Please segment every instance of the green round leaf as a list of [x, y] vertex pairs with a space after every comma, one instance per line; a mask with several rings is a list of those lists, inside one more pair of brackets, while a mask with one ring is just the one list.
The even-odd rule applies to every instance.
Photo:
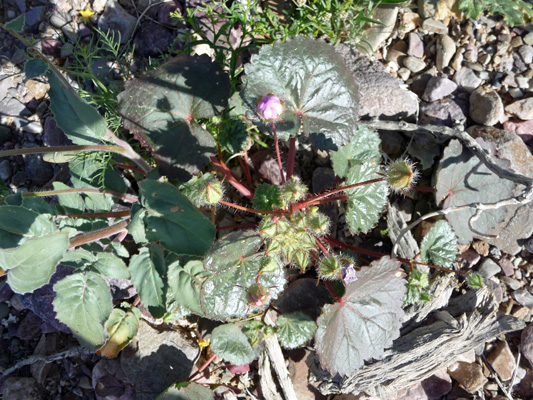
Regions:
[[198, 174], [209, 161], [209, 157], [215, 154], [215, 142], [211, 134], [194, 121], [199, 118], [210, 118], [226, 107], [230, 89], [228, 76], [207, 56], [195, 57], [179, 55], [141, 77], [126, 83], [126, 89], [118, 97], [119, 102], [118, 109], [125, 119], [124, 125], [144, 145], [150, 148], [161, 171], [165, 175], [185, 181]]
[[107, 335], [104, 326], [112, 310], [112, 301], [109, 289], [105, 281], [98, 275], [92, 272], [79, 273], [68, 276], [54, 285], [54, 289], [56, 296], [53, 303], [58, 319], [69, 327], [80, 343], [92, 351], [97, 350], [105, 342]]
[[[285, 102], [285, 110], [281, 117], [282, 123], [275, 124], [279, 138], [287, 139], [301, 133], [310, 138], [316, 147], [323, 150], [335, 149], [348, 141], [355, 132], [358, 115], [358, 102], [357, 87], [352, 75], [332, 46], [322, 41], [306, 38], [296, 37], [285, 42], [275, 42], [273, 46], [267, 45], [263, 46], [258, 54], [252, 57], [251, 61], [246, 65], [241, 96], [249, 115], [257, 117], [256, 106], [257, 99], [272, 92]], [[272, 133], [272, 127], [269, 123], [264, 129]]]
[[370, 267], [363, 267], [357, 274], [357, 280], [346, 285], [346, 292], [341, 302], [324, 306], [322, 314], [317, 321], [318, 327], [315, 338], [317, 351], [322, 365], [332, 374], [338, 373], [345, 376], [351, 374], [357, 369], [363, 366], [365, 360], [373, 358], [378, 359], [400, 334], [403, 301], [406, 291], [406, 287], [400, 262], [383, 256], [379, 261], [374, 261]]
[[13, 291], [21, 294], [31, 292], [39, 288], [48, 283], [56, 268], [69, 246], [70, 245], [67, 233], [56, 233], [53, 234], [28, 240], [19, 247], [12, 249], [0, 250], [0, 267], [8, 272], [7, 281]]
[[176, 187], [168, 183], [144, 180], [139, 183], [142, 204], [148, 212], [143, 219], [146, 230], [146, 239], [152, 242], [159, 242], [166, 248], [179, 254], [185, 254], [202, 256], [211, 248], [216, 232], [214, 225], [194, 207], [186, 197], [180, 193]]
[[430, 230], [421, 243], [420, 254], [422, 262], [427, 263], [431, 262], [438, 266], [446, 268], [450, 268], [457, 256], [458, 248], [457, 238], [450, 225], [446, 221], [440, 220]]
[[279, 328], [277, 332], [281, 345], [288, 349], [293, 349], [302, 346], [312, 338], [316, 330], [316, 323], [309, 317], [302, 313], [294, 313], [282, 315], [277, 320], [276, 324]]
[[246, 336], [241, 330], [242, 324], [234, 323], [236, 324], [227, 324], [221, 325], [214, 329], [212, 333], [211, 344], [211, 349], [218, 355], [225, 360], [235, 365], [245, 365], [251, 362], [259, 356], [261, 346], [251, 346]]

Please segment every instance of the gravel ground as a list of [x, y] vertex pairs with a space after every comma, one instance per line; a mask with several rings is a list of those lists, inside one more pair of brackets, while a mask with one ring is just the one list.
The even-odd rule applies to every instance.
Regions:
[[[467, 129], [477, 126], [483, 136], [501, 137], [502, 128], [521, 140], [508, 150], [515, 169], [533, 178], [533, 157], [530, 150], [533, 143], [533, 26], [510, 28], [501, 19], [483, 17], [478, 21], [460, 20], [446, 6], [437, 10], [435, 3], [451, 4], [447, 1], [418, 1], [418, 8], [383, 8], [376, 15], [385, 25], [368, 29], [365, 39], [376, 50], [370, 62], [366, 56], [346, 58], [361, 88], [361, 115], [363, 119], [376, 117]], [[7, 370], [26, 358], [32, 362], [0, 377], [0, 397], [4, 399], [135, 399], [131, 378], [139, 373], [116, 360], [107, 360], [79, 349], [76, 341], [55, 323], [39, 317], [42, 305], [34, 299], [14, 295], [0, 278], [0, 370]], [[167, 49], [178, 37], [177, 29], [169, 24], [168, 13], [198, 3], [192, 0], [163, 2], [114, 0], [4, 0], [0, 6], [0, 19], [8, 21], [22, 13], [26, 14], [26, 31], [41, 38], [37, 48], [60, 63], [69, 63], [74, 40], [89, 41], [94, 35], [92, 27], [119, 29], [123, 43], [135, 43], [132, 73], [141, 67], [143, 62]], [[480, 346], [426, 380], [386, 399], [497, 398], [533, 399], [533, 323], [523, 331], [513, 332]], [[533, 238], [532, 212], [527, 208], [506, 227], [507, 234], [498, 239], [476, 240], [462, 247], [457, 263], [461, 268], [476, 270], [483, 276], [500, 305], [500, 311], [514, 316], [529, 324], [533, 307]], [[37, 79], [29, 79], [24, 75], [25, 52], [14, 39], [0, 30], [0, 145], [3, 150], [39, 146], [66, 145], [66, 137], [57, 127], [49, 109], [48, 84]], [[37, 191], [58, 181], [68, 182], [68, 175], [61, 165], [50, 164], [35, 156], [18, 156], [0, 159], [0, 178], [12, 192]], [[307, 380], [312, 353], [303, 349], [286, 354], [299, 399], [326, 399]], [[238, 397], [261, 397], [253, 372], [235, 375], [224, 370], [215, 377], [220, 381], [249, 388]], [[419, 149], [413, 156], [418, 159], [427, 179], [442, 151], [441, 147], [414, 143]], [[384, 149], [390, 156], [401, 154], [407, 143], [404, 137], [389, 134], [384, 136]], [[406, 222], [414, 219], [414, 200], [406, 198], [399, 200]], [[320, 187], [324, 179], [332, 179], [325, 167], [313, 177], [313, 186]], [[145, 337], [165, 341], [161, 334], [146, 325]], [[363, 395], [331, 395], [335, 399], [377, 399]], [[86, 20], [78, 12], [88, 7], [96, 13]], [[42, 358], [65, 351], [54, 362], [44, 362]], [[418, 238], [429, 227], [422, 223], [414, 234]], [[41, 300], [51, 295], [49, 288], [40, 293]], [[236, 398], [231, 392], [225, 392], [224, 398]], [[339, 231], [344, 227], [340, 218]]]

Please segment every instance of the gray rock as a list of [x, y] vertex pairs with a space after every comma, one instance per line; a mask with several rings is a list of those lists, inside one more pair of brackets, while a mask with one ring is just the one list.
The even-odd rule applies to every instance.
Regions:
[[440, 21], [435, 20], [431, 18], [428, 18], [423, 21], [422, 25], [422, 29], [429, 31], [427, 32], [432, 32], [434, 33], [447, 35], [448, 33], [448, 28]]
[[128, 41], [133, 33], [137, 19], [131, 15], [119, 4], [117, 0], [112, 0], [107, 3], [103, 14], [98, 21], [98, 27], [104, 31], [111, 30], [121, 34], [121, 43], [123, 44]]
[[417, 7], [418, 5], [418, 12], [423, 19], [424, 17], [424, 19], [433, 17], [437, 10], [437, 5], [439, 2], [439, 0], [418, 0]]
[[429, 124], [442, 125], [452, 127], [458, 122], [466, 120], [468, 107], [466, 103], [460, 103], [455, 99], [451, 98], [447, 98], [428, 103], [422, 102], [420, 105], [420, 117], [419, 124]]
[[529, 32], [526, 36], [523, 37], [524, 44], [525, 43], [529, 45], [533, 45], [533, 32]]
[[142, 57], [157, 56], [162, 52], [167, 52], [174, 39], [174, 35], [167, 29], [159, 24], [149, 21], [143, 23], [141, 28], [135, 37], [134, 42], [136, 54]]
[[491, 259], [489, 258], [485, 258], [487, 259], [483, 260], [479, 268], [478, 273], [485, 278], [488, 279], [497, 274], [501, 272], [501, 267], [495, 262]]
[[519, 100], [510, 104], [505, 107], [505, 111], [509, 113], [514, 115], [523, 120], [529, 120], [533, 119], [533, 98], [528, 98], [526, 99]]
[[34, 134], [40, 134], [43, 132], [43, 128], [40, 122], [38, 121], [32, 121], [27, 124], [21, 127], [24, 132], [28, 132]]
[[485, 378], [482, 367], [478, 364], [474, 363], [467, 363], [460, 361], [453, 364], [448, 368], [448, 372], [452, 378], [456, 380], [460, 383], [462, 387], [470, 393], [473, 393], [479, 390], [484, 386], [487, 381], [487, 378]]
[[422, 40], [418, 34], [414, 32], [410, 32], [408, 36], [408, 45], [407, 54], [415, 57], [422, 58], [424, 54], [424, 44]]
[[426, 395], [428, 399], [441, 399], [452, 390], [451, 378], [446, 371], [446, 368], [438, 371], [433, 375], [426, 379], [421, 382], [423, 388]]
[[2, 393], [2, 398], [12, 400], [41, 400], [45, 397], [41, 394], [41, 390], [37, 386], [35, 381], [33, 378], [19, 377], [8, 377], [3, 384]]
[[19, 170], [13, 176], [11, 182], [11, 184], [18, 188], [24, 186], [26, 182], [27, 178], [27, 175], [25, 171]]
[[469, 92], [473, 91], [481, 85], [482, 79], [477, 76], [471, 68], [463, 67], [455, 74], [454, 79], [458, 86], [464, 89]]
[[470, 118], [479, 124], [489, 126], [495, 125], [497, 123], [504, 117], [504, 107], [501, 98], [495, 90], [494, 90], [481, 87], [473, 91], [470, 97]]
[[[489, 140], [496, 144], [496, 153], [499, 157], [510, 161], [510, 169], [525, 176], [533, 176], [533, 156], [519, 135], [505, 130], [483, 127], [475, 127], [468, 130], [474, 138], [481, 137], [485, 140]], [[531, 202], [523, 206], [513, 206], [505, 207], [506, 214], [504, 221], [500, 225], [503, 229], [499, 232], [497, 239], [486, 239], [485, 241], [501, 250], [502, 252], [515, 255], [522, 250], [521, 244], [523, 239], [529, 239], [533, 234], [533, 204]]]
[[92, 380], [91, 385], [95, 390], [95, 394], [96, 400], [104, 400], [111, 399], [124, 400], [135, 399], [135, 389], [122, 368], [119, 360], [116, 358], [114, 359], [101, 359], [94, 367], [92, 371]]
[[29, 112], [24, 104], [15, 98], [9, 96], [0, 101], [0, 115], [14, 116], [18, 116], [21, 114]]
[[511, 379], [516, 366], [515, 358], [510, 349], [506, 341], [505, 340], [498, 342], [487, 358], [489, 362], [496, 372], [502, 381], [507, 381]]
[[522, 331], [521, 338], [521, 352], [529, 362], [532, 367], [533, 365], [533, 323], [531, 323]]
[[35, 27], [37, 25], [43, 20], [46, 10], [45, 6], [34, 6], [30, 8], [30, 10], [25, 13], [25, 27], [26, 29], [30, 28], [30, 29]]
[[129, 379], [135, 386], [138, 400], [152, 400], [161, 394], [168, 386], [177, 381], [182, 381], [188, 377], [200, 352], [198, 346], [179, 331], [159, 331], [149, 326], [145, 321], [141, 320], [137, 337], [137, 350], [131, 343], [121, 354], [121, 365]]
[[477, 62], [478, 58], [478, 48], [473, 44], [469, 43], [465, 46], [464, 59], [465, 61], [474, 63]]
[[6, 159], [4, 159], [0, 161], [0, 178], [4, 181], [6, 181], [11, 178], [12, 174], [12, 170], [10, 162]]
[[68, 13], [64, 12], [57, 12], [53, 14], [50, 17], [49, 21], [52, 26], [58, 29], [60, 29], [64, 26], [70, 23], [72, 20], [71, 16]]
[[420, 72], [426, 68], [426, 64], [422, 59], [415, 57], [412, 56], [408, 56], [404, 58], [403, 63], [404, 67], [408, 68], [411, 72], [416, 73]]
[[521, 305], [533, 310], [533, 296], [529, 291], [525, 290], [521, 289], [523, 290], [517, 290], [512, 293], [512, 297]]
[[418, 112], [418, 99], [416, 95], [400, 86], [400, 82], [391, 76], [385, 69], [381, 63], [371, 61], [365, 56], [346, 45], [343, 44], [336, 47], [337, 52], [340, 54], [348, 68], [351, 70], [355, 80], [359, 87], [360, 103], [360, 115], [363, 117], [378, 117], [388, 119], [403, 119], [414, 121]]
[[433, 77], [429, 80], [423, 95], [422, 99], [429, 102], [439, 100], [453, 93], [457, 88], [457, 84], [449, 79], [442, 77]]
[[448, 66], [454, 55], [456, 51], [456, 47], [455, 43], [451, 37], [446, 34], [439, 36], [436, 43], [437, 54], [436, 55], [436, 65], [438, 70], [441, 71]]
[[520, 281], [517, 280], [513, 278], [507, 276], [503, 276], [502, 278], [501, 276], [501, 281], [505, 283], [510, 289], [514, 291], [520, 289], [521, 286]]
[[371, 54], [376, 51], [383, 42], [388, 38], [389, 38], [394, 31], [394, 27], [396, 23], [399, 7], [395, 6], [380, 6], [375, 11], [372, 18], [382, 23], [382, 25], [373, 24], [369, 24], [369, 28], [366, 29], [363, 34], [362, 39], [359, 43], [362, 48], [367, 52]]
[[72, 143], [58, 126], [54, 118], [50, 116], [45, 120], [43, 138], [43, 143], [48, 146], [58, 146], [71, 145]]
[[518, 50], [519, 53], [522, 59], [525, 64], [531, 64], [533, 61], [533, 47], [529, 45], [522, 45]]
[[[37, 154], [24, 155], [27, 178], [31, 180], [33, 184], [41, 186], [47, 183], [53, 176], [53, 167], [51, 163], [44, 161], [42, 155]], [[24, 148], [35, 147], [39, 146], [29, 143], [25, 143]]]

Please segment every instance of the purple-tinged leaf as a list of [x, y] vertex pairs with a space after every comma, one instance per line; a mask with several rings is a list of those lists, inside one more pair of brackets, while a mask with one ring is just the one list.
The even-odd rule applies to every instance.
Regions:
[[400, 268], [401, 262], [384, 257], [377, 261], [373, 262], [370, 267], [363, 267], [357, 274], [357, 280], [346, 285], [346, 292], [339, 303], [325, 306], [322, 314], [317, 321], [318, 327], [316, 335], [316, 348], [322, 365], [333, 374], [349, 375], [362, 366], [366, 360], [380, 358], [384, 352], [400, 334], [401, 319], [403, 315], [403, 298], [406, 292], [404, 273]]

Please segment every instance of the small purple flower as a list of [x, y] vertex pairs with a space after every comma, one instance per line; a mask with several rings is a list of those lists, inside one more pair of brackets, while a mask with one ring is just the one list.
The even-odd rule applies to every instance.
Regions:
[[263, 96], [258, 98], [257, 103], [257, 112], [260, 117], [266, 122], [274, 122], [279, 120], [284, 111], [284, 102], [278, 97], [272, 93], [267, 94], [269, 95]]
[[344, 264], [341, 269], [344, 283], [349, 283], [357, 280], [356, 271], [354, 267], [354, 264]]

